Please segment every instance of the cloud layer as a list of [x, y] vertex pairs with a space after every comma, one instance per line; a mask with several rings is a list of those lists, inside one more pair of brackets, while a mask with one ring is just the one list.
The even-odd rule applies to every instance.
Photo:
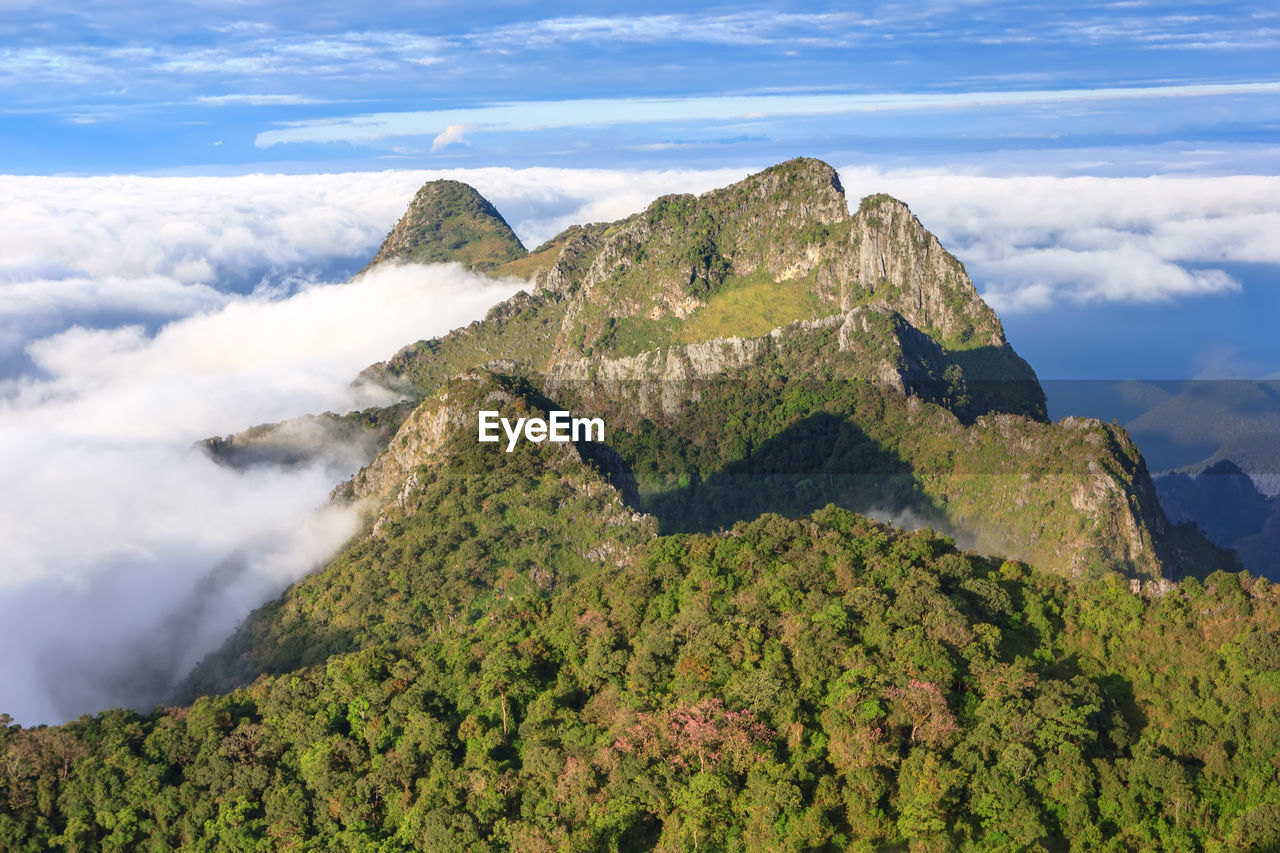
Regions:
[[[23, 650], [0, 661], [0, 707], [22, 722], [52, 721], [110, 705], [153, 702], [251, 608], [318, 564], [355, 530], [351, 514], [324, 507], [326, 495], [361, 462], [337, 447], [325, 462], [294, 470], [261, 469], [238, 473], [218, 466], [191, 446], [197, 439], [307, 412], [345, 410], [370, 403], [347, 386], [359, 369], [423, 335], [437, 334], [473, 319], [520, 286], [519, 282], [494, 283], [451, 267], [403, 267], [376, 272], [347, 285], [311, 285], [286, 298], [236, 297], [220, 309], [171, 322], [152, 337], [136, 326], [94, 330], [77, 327], [30, 344], [29, 353], [44, 377], [18, 379], [0, 410], [0, 460], [8, 485], [0, 494], [0, 542], [6, 565], [0, 580], [0, 625], [6, 647]], [[191, 614], [175, 627], [174, 613]]]
[[237, 177], [0, 177], [0, 279], [0, 323], [95, 306], [147, 316], [171, 317], [225, 304], [223, 294], [314, 279], [339, 271], [354, 272], [370, 257], [424, 180], [449, 177], [471, 182], [497, 204], [525, 240], [541, 241], [578, 218], [616, 218], [640, 209], [658, 194], [686, 189], [700, 190], [745, 175], [745, 170], [674, 170], [632, 173], [618, 171], [492, 168], [467, 170], [397, 171], [310, 175], [253, 175]]

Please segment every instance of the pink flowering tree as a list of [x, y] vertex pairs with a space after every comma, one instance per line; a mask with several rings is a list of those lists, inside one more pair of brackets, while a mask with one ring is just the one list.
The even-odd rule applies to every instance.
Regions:
[[710, 770], [728, 770], [741, 773], [766, 757], [766, 745], [774, 735], [773, 730], [758, 721], [751, 710], [727, 711], [720, 699], [709, 698], [690, 706], [680, 706], [664, 711], [639, 714], [636, 722], [616, 741], [615, 748], [625, 754], [634, 754], [666, 763], [671, 769], [695, 773]]
[[885, 696], [911, 727], [911, 741], [937, 747], [946, 745], [958, 727], [955, 719], [940, 688], [936, 684], [912, 678], [905, 687], [890, 687], [885, 692]]
[[715, 841], [730, 823], [733, 792], [741, 787], [741, 776], [768, 758], [771, 752], [769, 745], [776, 732], [758, 721], [751, 710], [727, 711], [720, 699], [704, 699], [697, 703], [656, 712], [639, 714], [636, 721], [614, 742], [614, 752], [643, 758], [651, 769], [673, 781], [671, 800], [662, 805], [664, 832], [678, 847], [696, 850]]

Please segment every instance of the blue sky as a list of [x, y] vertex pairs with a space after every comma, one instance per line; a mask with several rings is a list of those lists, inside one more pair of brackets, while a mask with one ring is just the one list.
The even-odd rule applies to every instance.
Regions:
[[[944, 159], [1002, 151], [1040, 152], [1060, 168], [1071, 168], [1063, 150], [1177, 144], [1193, 150], [1226, 145], [1234, 152], [1213, 166], [1236, 169], [1242, 156], [1273, 167], [1280, 101], [1280, 14], [1271, 3], [1175, 3], [1134, 0], [1106, 3], [941, 2], [861, 4], [854, 11], [838, 6], [720, 6], [509, 3], [345, 4], [319, 9], [303, 3], [39, 3], [0, 2], [0, 108], [5, 126], [2, 171], [21, 174], [342, 169], [476, 165], [763, 163], [799, 152], [829, 157]], [[1128, 161], [1111, 168], [1139, 173], [1151, 165]], [[1187, 157], [1169, 149], [1166, 169]]]

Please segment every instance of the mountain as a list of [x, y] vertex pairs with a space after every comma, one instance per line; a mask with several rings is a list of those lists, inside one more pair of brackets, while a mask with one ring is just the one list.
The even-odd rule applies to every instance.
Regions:
[[[572, 229], [549, 244], [557, 259], [535, 275], [533, 293], [520, 293], [465, 329], [412, 346], [361, 375], [426, 397], [412, 413], [349, 415], [346, 424], [368, 423], [375, 438], [400, 424], [380, 454], [335, 495], [365, 506], [366, 531], [319, 573], [252, 615], [222, 651], [206, 659], [186, 683], [184, 696], [229, 689], [263, 672], [283, 673], [345, 651], [411, 638], [442, 620], [472, 620], [506, 590], [530, 584], [520, 574], [576, 577], [584, 569], [570, 555], [621, 549], [606, 532], [577, 520], [610, 516], [602, 507], [570, 513], [542, 490], [545, 479], [577, 483], [544, 449], [507, 454], [475, 441], [477, 411], [518, 404], [512, 418], [559, 409], [602, 418], [611, 428], [605, 444], [575, 444], [581, 476], [594, 468], [650, 535], [718, 531], [771, 511], [799, 517], [833, 504], [902, 524], [945, 530], [966, 547], [1001, 553], [1077, 577], [1113, 571], [1155, 577], [1235, 566], [1191, 527], [1168, 524], [1138, 449], [1120, 427], [1078, 418], [1049, 423], [1040, 386], [957, 261], [895, 199], [873, 195], [851, 214], [834, 170], [819, 161], [797, 159], [703, 196], [668, 196], [622, 222]], [[486, 510], [493, 505], [514, 520], [495, 525]], [[219, 447], [253, 446], [243, 438]]]
[[[871, 195], [851, 212], [834, 169], [802, 158], [701, 196], [667, 196], [623, 221], [575, 226], [532, 252], [468, 254], [491, 274], [528, 275], [532, 286], [466, 328], [407, 347], [359, 377], [401, 389], [410, 401], [393, 408], [258, 427], [207, 446], [226, 465], [293, 463], [319, 430], [362, 448], [370, 460], [331, 496], [360, 510], [362, 529], [328, 564], [259, 609], [187, 678], [175, 705], [144, 714], [112, 710], [55, 728], [0, 725], [0, 849], [734, 850], [739, 849], [1276, 849], [1280, 844], [1280, 591], [1246, 574], [1193, 527], [1168, 522], [1139, 449], [1120, 426], [1082, 418], [1049, 421], [1042, 389], [963, 270], [900, 201]], [[604, 436], [481, 442], [481, 411], [513, 423], [554, 421], [557, 411], [604, 422]], [[402, 221], [449, 222], [455, 210], [429, 184]], [[435, 243], [453, 261], [476, 243]]]
[[536, 251], [533, 292], [496, 307], [486, 321], [437, 340], [420, 342], [366, 373], [370, 379], [424, 393], [452, 373], [486, 359], [505, 358], [524, 371], [539, 372], [562, 360], [596, 356], [629, 356], [667, 346], [699, 343], [726, 337], [757, 338], [791, 322], [831, 317], [861, 305], [884, 307], [946, 348], [952, 360], [979, 380], [977, 405], [1000, 408], [999, 382], [1007, 382], [1027, 398], [1007, 401], [1009, 408], [1044, 417], [1043, 395], [1029, 366], [1006, 343], [1000, 321], [977, 294], [961, 263], [942, 248], [902, 203], [882, 195], [867, 197], [852, 216], [835, 171], [823, 162], [801, 158], [776, 166], [735, 185], [699, 196], [669, 196], [656, 200], [647, 210], [619, 222], [571, 228]]
[[626, 503], [636, 488], [610, 448], [591, 444], [520, 442], [510, 454], [476, 441], [476, 411], [490, 408], [509, 418], [548, 416], [550, 406], [527, 382], [502, 377], [481, 369], [451, 379], [411, 414], [380, 456], [336, 492], [337, 499], [362, 502], [371, 508], [367, 531], [322, 571], [294, 585], [280, 598], [255, 612], [222, 650], [199, 666], [183, 689], [190, 695], [225, 690], [251, 680], [260, 672], [282, 672], [322, 663], [331, 655], [388, 641], [401, 642], [426, 635], [449, 623], [472, 624], [506, 596], [547, 594], [580, 576], [599, 560], [624, 563], [632, 546], [657, 535], [657, 520], [633, 511]]
[[1145, 383], [1152, 391], [1148, 398], [1149, 407], [1126, 423], [1127, 428], [1148, 448], [1155, 470], [1178, 470], [1184, 473], [1195, 473], [1226, 459], [1246, 472], [1266, 491], [1274, 494], [1280, 487], [1280, 446], [1275, 438], [1280, 434], [1280, 383], [1273, 380], [1233, 380], [1192, 380], [1181, 382]]
[[[1140, 453], [1121, 429], [1094, 421], [1047, 422], [1043, 392], [1032, 371], [1006, 341], [1000, 321], [980, 297], [963, 268], [900, 202], [882, 194], [867, 197], [852, 214], [835, 170], [820, 161], [798, 158], [703, 196], [667, 196], [621, 222], [572, 228], [539, 249], [533, 288], [492, 309], [486, 319], [438, 339], [417, 342], [361, 376], [420, 398], [460, 371], [482, 365], [527, 378], [563, 406], [599, 414], [615, 427], [617, 448], [639, 480], [642, 509], [657, 514], [664, 530], [716, 529], [770, 507], [805, 513], [831, 500], [850, 509], [933, 524], [968, 544], [1076, 574], [1118, 566], [1129, 572], [1177, 575], [1187, 533], [1171, 529], [1160, 510]], [[822, 453], [832, 439], [838, 455]]]
[[453, 261], [470, 270], [486, 270], [521, 258], [527, 254], [519, 239], [496, 209], [469, 185], [451, 179], [427, 182], [418, 192], [405, 213], [390, 232], [366, 269], [388, 262], [435, 263]]
[[1223, 460], [1207, 467], [1193, 477], [1180, 472], [1155, 477], [1155, 484], [1161, 503], [1170, 519], [1176, 522], [1190, 522], [1199, 526], [1212, 541], [1237, 553], [1244, 568], [1254, 574], [1276, 580], [1280, 579], [1280, 498], [1262, 494], [1250, 476], [1231, 460]]

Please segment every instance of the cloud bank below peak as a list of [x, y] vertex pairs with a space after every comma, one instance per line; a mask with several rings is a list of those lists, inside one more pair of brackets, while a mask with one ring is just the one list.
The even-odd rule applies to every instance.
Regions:
[[54, 722], [110, 706], [150, 707], [250, 610], [322, 562], [356, 530], [354, 511], [324, 506], [330, 489], [365, 462], [356, 447], [331, 446], [320, 461], [302, 467], [228, 470], [194, 447], [197, 440], [309, 412], [340, 411], [391, 401], [391, 394], [349, 386], [357, 371], [423, 335], [441, 334], [483, 315], [491, 304], [514, 293], [521, 282], [484, 279], [452, 266], [411, 266], [382, 267], [346, 285], [309, 285], [283, 299], [261, 294], [231, 298], [223, 307], [170, 322], [152, 336], [136, 325], [104, 330], [78, 327], [29, 343], [28, 350], [43, 377], [16, 380], [0, 404], [0, 463], [9, 478], [0, 498], [0, 543], [8, 568], [0, 579], [0, 641], [25, 651], [0, 661], [0, 709], [24, 723]]

